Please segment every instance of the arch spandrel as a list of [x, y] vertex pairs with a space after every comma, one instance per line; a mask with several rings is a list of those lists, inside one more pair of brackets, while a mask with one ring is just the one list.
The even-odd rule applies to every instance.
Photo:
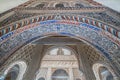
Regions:
[[[7, 33], [7, 38], [4, 39], [3, 40], [1, 36], [1, 45], [0, 43], [1, 52], [0, 52], [2, 55], [3, 56], [7, 54], [11, 54], [12, 53], [20, 47], [33, 41], [39, 38], [45, 37], [46, 36], [59, 35], [63, 35], [73, 37], [81, 40], [90, 44], [100, 51], [101, 51], [102, 55], [104, 55], [108, 60], [113, 61], [114, 58], [113, 57], [111, 54], [109, 54], [111, 50], [119, 50], [119, 47], [120, 45], [115, 42], [110, 38], [107, 36], [109, 35], [114, 37], [116, 37], [111, 34], [103, 30], [99, 27], [94, 26], [89, 24], [75, 21], [65, 20], [46, 20], [48, 21], [43, 21], [34, 23], [17, 29], [11, 32]], [[118, 41], [119, 43], [119, 38]], [[113, 51], [112, 53], [114, 53]], [[107, 33], [109, 34], [106, 34]]]

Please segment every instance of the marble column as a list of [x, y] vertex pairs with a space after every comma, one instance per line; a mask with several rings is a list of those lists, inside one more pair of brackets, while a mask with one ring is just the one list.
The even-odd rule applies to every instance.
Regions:
[[70, 80], [74, 80], [73, 77], [73, 72], [72, 68], [69, 68], [69, 78]]
[[47, 76], [47, 80], [51, 80], [52, 70], [50, 66], [48, 69]]

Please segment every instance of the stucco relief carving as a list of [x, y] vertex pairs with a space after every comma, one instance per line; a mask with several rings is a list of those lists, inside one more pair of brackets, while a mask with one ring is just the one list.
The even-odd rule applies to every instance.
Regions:
[[[39, 26], [37, 22], [37, 26], [33, 26], [33, 28], [29, 28], [21, 29], [24, 31], [20, 32], [19, 33], [19, 29], [17, 35], [15, 34], [12, 35], [15, 37], [10, 37], [7, 41], [1, 44], [0, 43], [0, 47], [2, 51], [0, 53], [4, 55], [8, 54], [9, 53], [15, 49], [17, 47], [22, 46], [20, 45], [28, 43], [36, 39], [41, 38], [44, 36], [51, 35], [55, 35], [57, 34], [67, 36], [73, 37], [81, 40], [86, 40], [83, 42], [87, 42], [89, 43], [102, 52], [102, 54], [106, 57], [111, 61], [113, 61], [113, 59], [114, 59], [112, 55], [115, 55], [113, 54], [109, 54], [110, 50], [115, 48], [119, 48], [116, 44], [109, 39], [103, 34], [102, 35], [102, 31], [101, 29], [91, 25], [89, 25], [85, 23], [80, 23], [72, 22], [66, 21], [68, 22], [56, 20], [51, 20], [42, 22], [38, 23], [40, 24]], [[115, 67], [117, 67], [116, 65]]]
[[101, 31], [96, 31], [98, 30], [94, 31], [94, 30], [87, 28], [89, 27], [84, 27], [84, 25], [79, 25], [81, 26], [76, 25], [60, 24], [61, 25], [55, 24], [49, 24], [51, 25], [39, 26], [35, 28], [33, 28], [23, 32], [16, 36], [7, 40], [7, 41], [0, 45], [0, 46], [3, 51], [1, 52], [8, 52], [8, 51], [13, 49], [14, 47], [19, 46], [20, 42], [25, 43], [27, 42], [25, 41], [29, 41], [35, 38], [36, 37], [41, 36], [47, 34], [53, 33], [53, 34], [55, 33], [63, 35], [71, 36], [75, 36], [80, 37], [94, 44], [95, 45], [96, 45], [102, 48], [108, 52], [112, 49], [116, 48], [115, 47], [115, 46], [117, 47], [114, 43], [106, 37], [104, 35], [97, 33]]

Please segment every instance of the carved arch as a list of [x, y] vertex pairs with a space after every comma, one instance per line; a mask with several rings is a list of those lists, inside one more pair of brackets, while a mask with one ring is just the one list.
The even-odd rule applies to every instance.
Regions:
[[16, 80], [22, 80], [23, 77], [25, 73], [27, 68], [27, 64], [23, 61], [17, 61], [15, 62], [10, 64], [6, 70], [5, 70], [3, 74], [5, 79], [5, 77], [6, 77], [8, 73], [13, 67], [17, 65], [19, 68], [19, 72], [17, 77]]
[[111, 71], [110, 72], [113, 76], [113, 80], [117, 80], [117, 77], [115, 73], [111, 67], [110, 66], [110, 65], [104, 62], [100, 62], [93, 64], [93, 67], [92, 67], [94, 74], [96, 78], [96, 80], [101, 80], [99, 70], [101, 67], [104, 67], [109, 70], [107, 71]]
[[[114, 29], [112, 28], [109, 27], [111, 26], [104, 25], [104, 28], [102, 27], [103, 25], [101, 22], [95, 22], [95, 21], [88, 18], [77, 16], [66, 16], [68, 15], [62, 16], [64, 15], [60, 16], [61, 15], [57, 16], [53, 15], [51, 16], [46, 17], [44, 16], [36, 17], [31, 19], [31, 18], [27, 20], [24, 20], [21, 22], [13, 24], [13, 26], [9, 26], [1, 30], [3, 36], [0, 37], [0, 49], [4, 51], [1, 51], [1, 54], [5, 55], [7, 55], [3, 53], [11, 54], [16, 50], [22, 46], [23, 46], [37, 39], [39, 39], [45, 37], [56, 35], [62, 35], [72, 37], [81, 40], [86, 43], [89, 44], [98, 50], [111, 62], [113, 61], [113, 58], [111, 56], [114, 54], [110, 54], [111, 49], [112, 50], [119, 51], [120, 42], [119, 37], [119, 32], [115, 32], [118, 34], [114, 34]], [[113, 63], [117, 65], [115, 65], [116, 71], [119, 71], [118, 65], [118, 63]], [[55, 20], [59, 17], [60, 20]], [[15, 30], [12, 29], [15, 28]], [[113, 53], [115, 54], [114, 51]], [[49, 23], [49, 27], [48, 25]], [[111, 29], [108, 29], [109, 28]]]

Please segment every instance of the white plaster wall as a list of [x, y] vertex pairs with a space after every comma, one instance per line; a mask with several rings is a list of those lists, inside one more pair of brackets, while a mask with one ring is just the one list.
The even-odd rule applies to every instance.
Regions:
[[15, 7], [29, 0], [0, 0], [0, 13], [1, 13]]
[[120, 12], [120, 0], [93, 0], [96, 1], [102, 4], [115, 10], [119, 12]]

